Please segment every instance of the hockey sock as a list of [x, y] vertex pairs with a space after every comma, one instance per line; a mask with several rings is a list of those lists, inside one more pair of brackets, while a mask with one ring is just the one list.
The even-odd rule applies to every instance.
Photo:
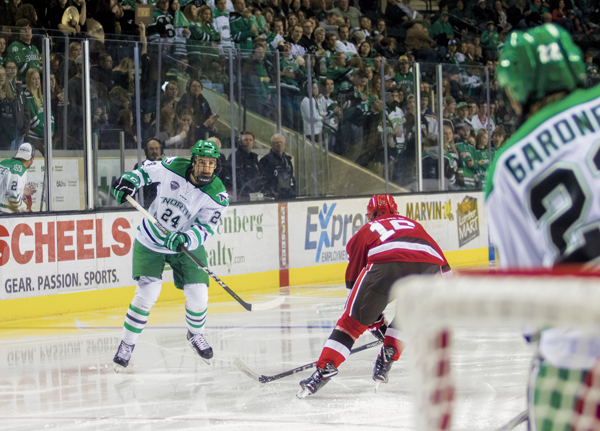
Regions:
[[208, 286], [203, 283], [196, 283], [194, 284], [188, 284], [184, 285], [184, 294], [186, 298], [185, 313], [186, 311], [186, 325], [189, 331], [193, 334], [203, 334], [207, 316], [208, 292]]
[[148, 320], [149, 312], [159, 296], [162, 284], [162, 280], [152, 277], [143, 276], [139, 278], [134, 297], [127, 311], [121, 338], [124, 342], [131, 345], [135, 345], [137, 339], [144, 328]]
[[326, 342], [322, 352], [316, 365], [320, 368], [324, 368], [327, 363], [331, 363], [337, 368], [340, 364], [344, 362], [349, 355], [353, 345], [357, 338], [365, 332], [367, 326], [362, 324], [344, 312], [344, 315], [339, 319], [335, 328], [329, 338]]
[[147, 322], [149, 314], [149, 307], [144, 307], [141, 300], [134, 298], [128, 308], [123, 327], [121, 339], [126, 343], [131, 345], [135, 345], [137, 339], [144, 328]]
[[186, 325], [189, 331], [193, 334], [203, 334], [207, 315], [207, 307], [200, 311], [191, 311], [186, 304], [185, 312], [186, 316]]

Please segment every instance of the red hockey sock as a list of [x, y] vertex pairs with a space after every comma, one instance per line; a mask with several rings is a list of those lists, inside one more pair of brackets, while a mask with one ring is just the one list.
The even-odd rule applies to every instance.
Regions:
[[384, 340], [384, 346], [390, 346], [395, 348], [396, 352], [392, 358], [393, 361], [397, 361], [402, 353], [405, 346], [405, 343], [398, 339], [387, 335], [386, 336]]
[[345, 313], [338, 321], [336, 327], [325, 344], [316, 366], [323, 369], [327, 363], [332, 363], [336, 368], [344, 362], [349, 355], [352, 347], [356, 339], [365, 332], [367, 326], [362, 324], [347, 314]]

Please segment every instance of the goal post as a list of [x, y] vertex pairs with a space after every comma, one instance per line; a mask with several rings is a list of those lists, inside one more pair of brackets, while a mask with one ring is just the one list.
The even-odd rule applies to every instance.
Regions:
[[453, 327], [496, 328], [509, 325], [522, 327], [534, 325], [538, 327], [557, 326], [585, 329], [600, 328], [600, 279], [597, 274], [572, 274], [545, 272], [525, 272], [509, 273], [480, 271], [476, 272], [462, 272], [452, 277], [418, 275], [402, 278], [395, 283], [392, 292], [392, 298], [396, 300], [396, 321], [399, 328], [404, 334], [411, 351], [411, 372], [414, 376], [416, 425], [417, 431], [438, 431], [452, 429], [453, 408], [457, 400], [456, 388], [452, 363]]

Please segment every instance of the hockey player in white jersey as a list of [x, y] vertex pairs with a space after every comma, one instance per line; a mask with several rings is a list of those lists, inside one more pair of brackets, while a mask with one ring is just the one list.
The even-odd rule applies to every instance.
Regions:
[[137, 288], [126, 315], [120, 345], [113, 360], [116, 373], [127, 366], [137, 339], [147, 322], [150, 310], [158, 298], [162, 285], [162, 274], [166, 262], [171, 266], [176, 287], [183, 290], [186, 299], [185, 312], [188, 340], [192, 348], [209, 364], [214, 352], [203, 335], [207, 316], [208, 290], [208, 275], [179, 250], [184, 246], [206, 265], [206, 254], [203, 246], [217, 229], [219, 221], [228, 207], [229, 197], [218, 175], [220, 151], [213, 142], [200, 140], [191, 148], [191, 160], [178, 157], [169, 157], [160, 162], [151, 163], [124, 174], [115, 183], [110, 191], [120, 204], [126, 201], [126, 195], [134, 195], [139, 188], [154, 183], [158, 183], [157, 196], [149, 210], [156, 220], [170, 232], [166, 235], [145, 218], [140, 224], [134, 245], [133, 260], [133, 277], [137, 282]]
[[[565, 30], [555, 25], [548, 24], [524, 32], [512, 32], [503, 49], [497, 72], [497, 76], [514, 109], [525, 120], [520, 128], [502, 147], [493, 160], [485, 192], [491, 238], [497, 249], [500, 266], [510, 268], [547, 268], [565, 264], [579, 264], [598, 269], [600, 262], [600, 86], [584, 90], [585, 70], [582, 53]], [[600, 385], [597, 378], [590, 378], [592, 369], [600, 351], [600, 340], [595, 332], [589, 334], [567, 328], [553, 328], [541, 332], [540, 346], [541, 360], [537, 366], [534, 387], [530, 388], [530, 429], [549, 431], [586, 429], [598, 429], [599, 421], [594, 425], [580, 423], [583, 428], [578, 428], [578, 420], [585, 404], [595, 412], [600, 405], [599, 388], [586, 391], [594, 396], [583, 399], [578, 391], [585, 391], [585, 384]]]

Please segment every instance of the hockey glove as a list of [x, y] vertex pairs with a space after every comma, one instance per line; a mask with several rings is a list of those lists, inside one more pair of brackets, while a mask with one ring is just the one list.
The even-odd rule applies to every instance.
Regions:
[[165, 246], [172, 251], [179, 252], [179, 246], [186, 246], [189, 242], [188, 238], [185, 234], [178, 232], [171, 232], [167, 234], [164, 244]]
[[133, 196], [137, 190], [139, 186], [139, 179], [136, 174], [129, 173], [125, 173], [118, 179], [114, 182], [111, 189], [111, 193], [116, 199], [118, 204], [126, 203], [126, 196]]

